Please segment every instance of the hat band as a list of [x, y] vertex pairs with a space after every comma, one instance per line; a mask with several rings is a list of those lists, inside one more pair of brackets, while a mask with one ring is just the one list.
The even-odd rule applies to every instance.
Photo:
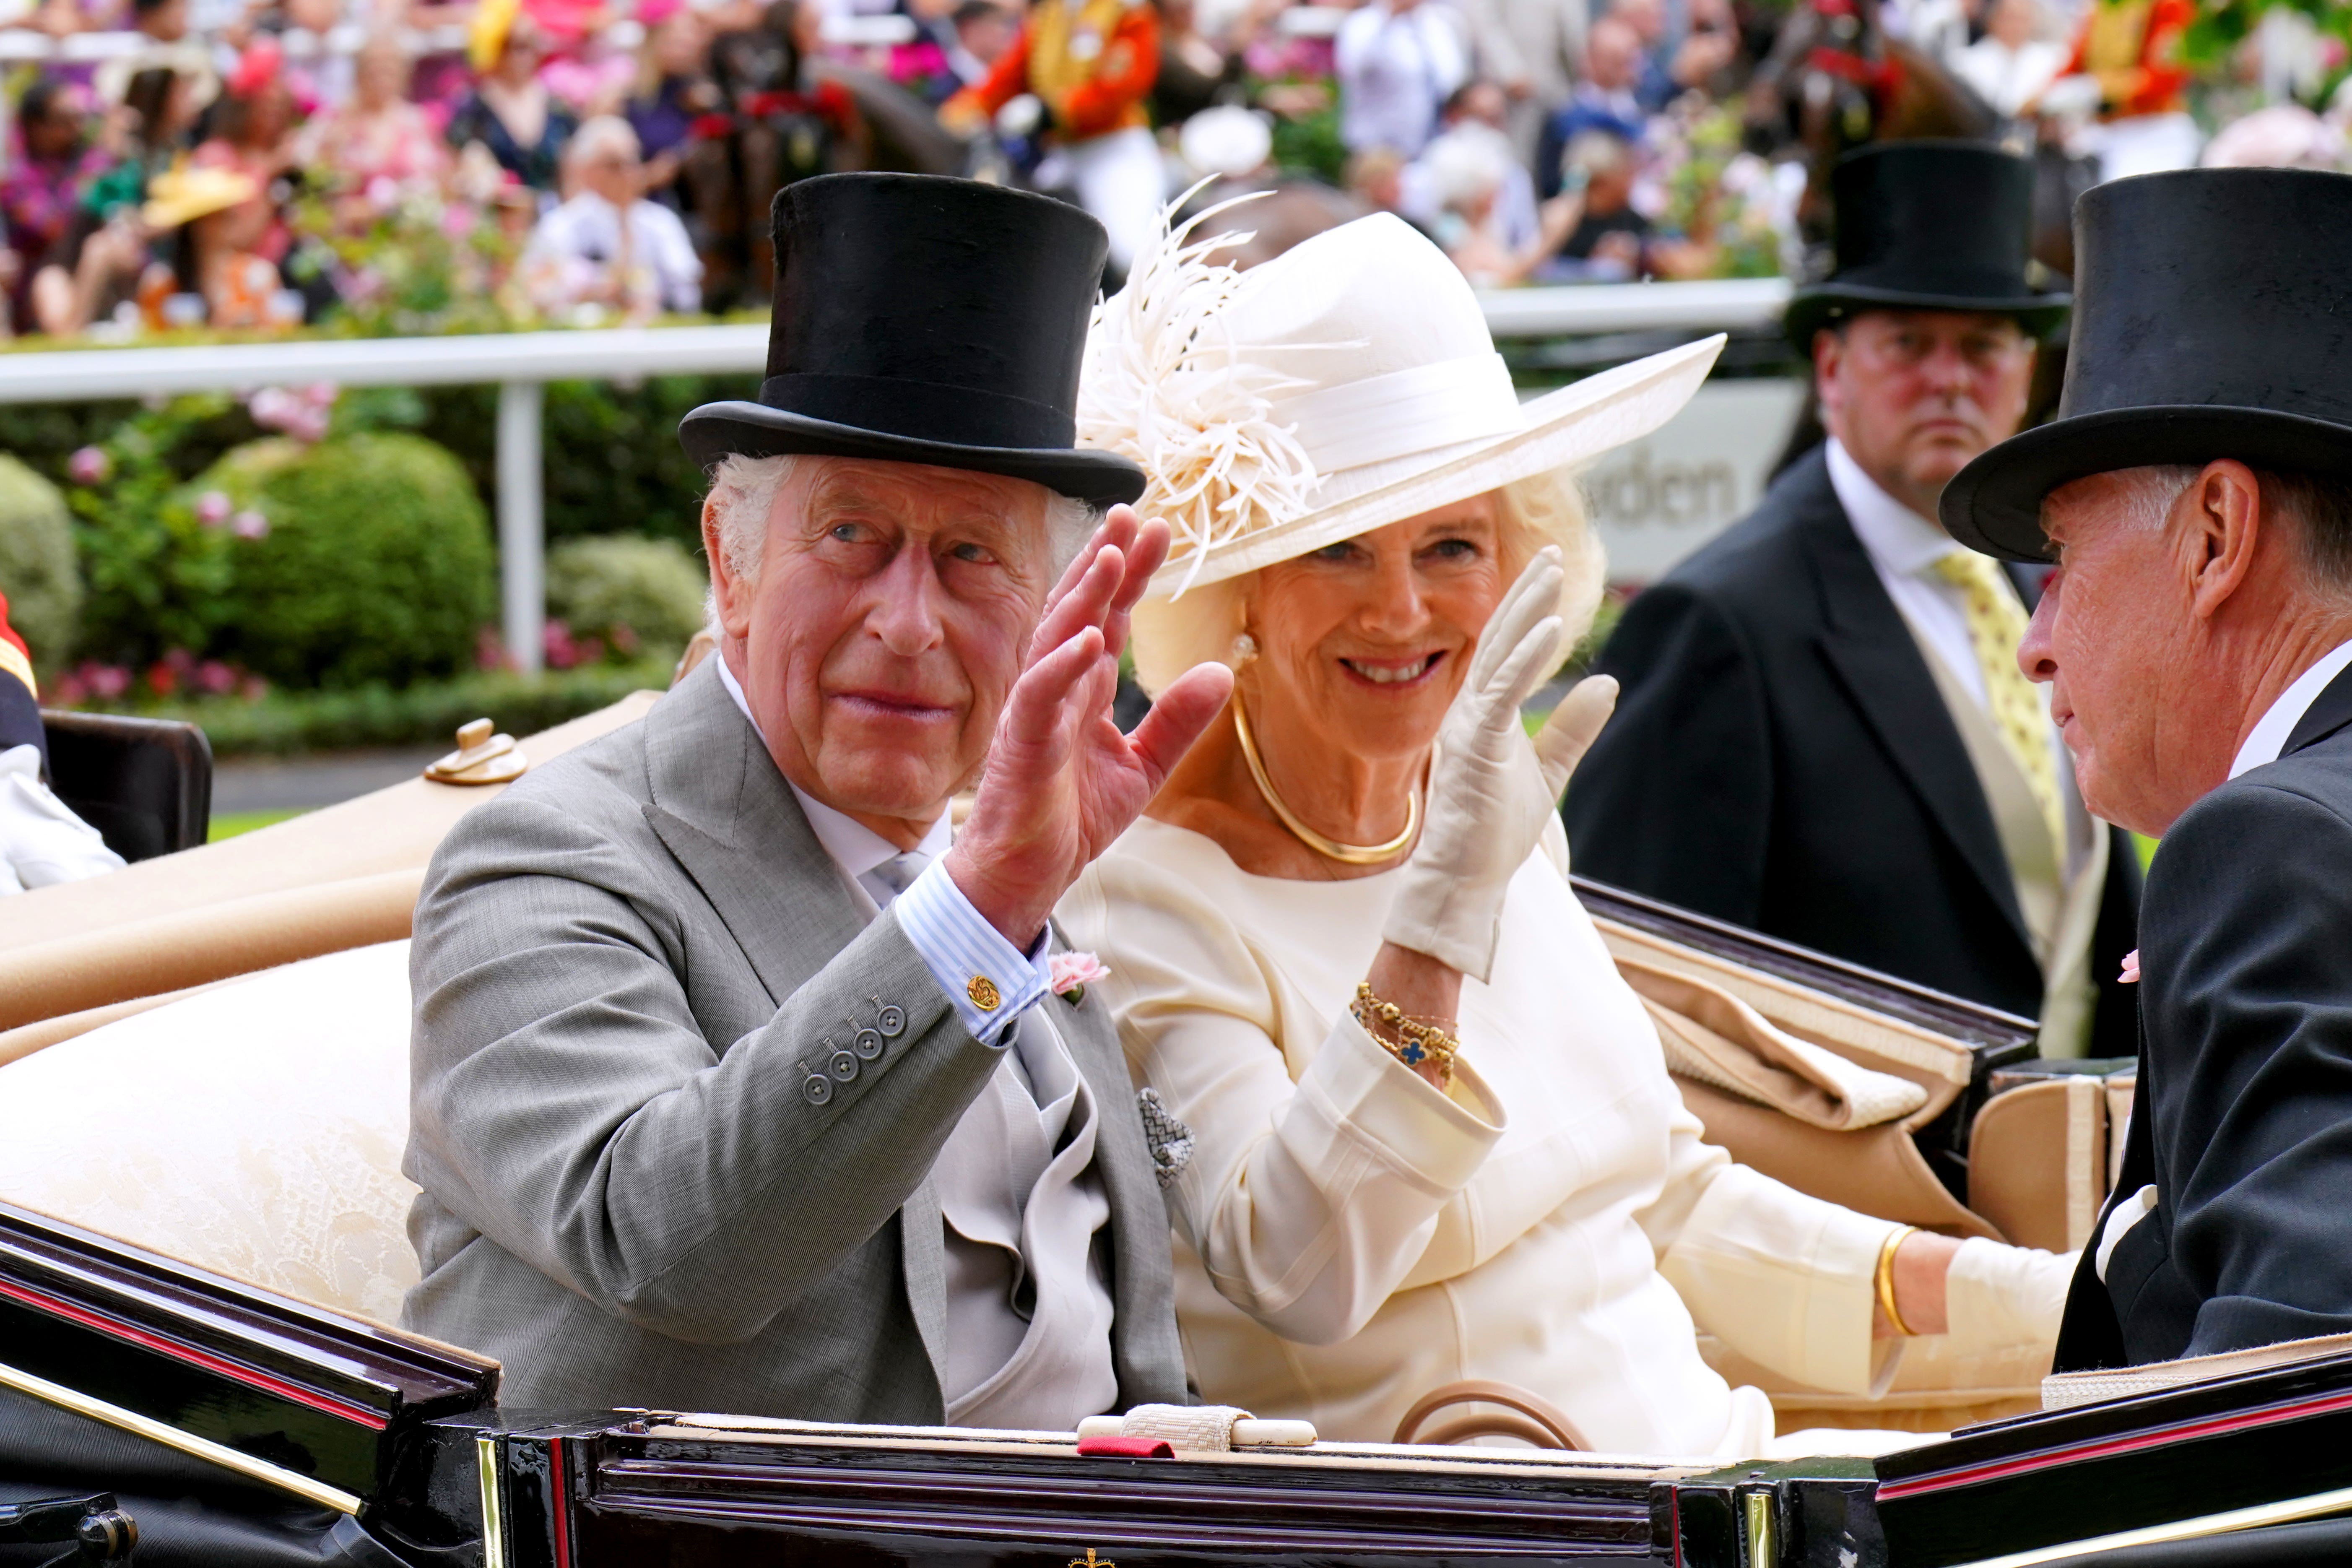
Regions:
[[1290, 426], [1319, 475], [1478, 439], [1513, 435], [1523, 426], [1517, 396], [1503, 357], [1494, 352], [1426, 364], [1275, 401], [1273, 417]]
[[955, 446], [1069, 450], [1076, 444], [1074, 415], [1031, 400], [976, 387], [897, 378], [796, 373], [769, 376], [762, 382], [758, 401], [769, 406], [864, 431]]

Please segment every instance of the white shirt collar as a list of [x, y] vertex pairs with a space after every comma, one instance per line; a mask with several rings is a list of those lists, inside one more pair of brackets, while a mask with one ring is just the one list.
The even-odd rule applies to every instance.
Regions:
[[1833, 436], [1826, 443], [1826, 458], [1832, 489], [1864, 549], [1889, 574], [1916, 577], [1927, 572], [1941, 558], [1963, 548], [1949, 535], [1885, 490], [1854, 460]]
[[2246, 737], [2233, 760], [2228, 777], [2234, 779], [2253, 768], [2277, 761], [2289, 736], [2322, 691], [2352, 662], [2352, 640], [2347, 640], [2316, 661], [2277, 697]]
[[[848, 816], [819, 801], [787, 779], [817, 839], [847, 877], [856, 881], [901, 852], [897, 846]], [[723, 653], [713, 651], [719, 679], [728, 694], [765, 744], [764, 733], [751, 712], [744, 693]], [[951, 813], [942, 812], [915, 849], [936, 860], [952, 843]]]

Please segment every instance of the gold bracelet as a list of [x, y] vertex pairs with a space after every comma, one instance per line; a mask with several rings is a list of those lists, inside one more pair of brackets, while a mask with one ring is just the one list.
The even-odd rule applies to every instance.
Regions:
[[[1349, 1011], [1371, 1037], [1408, 1068], [1417, 1068], [1426, 1063], [1435, 1063], [1442, 1082], [1450, 1082], [1456, 1053], [1460, 1050], [1458, 1038], [1438, 1023], [1412, 1018], [1393, 1004], [1376, 996], [1367, 982], [1360, 982]], [[1382, 1029], [1391, 1032], [1393, 1039], [1383, 1035]]]
[[1874, 1270], [1874, 1284], [1877, 1304], [1898, 1336], [1916, 1337], [1916, 1331], [1907, 1325], [1896, 1307], [1893, 1276], [1893, 1268], [1895, 1257], [1902, 1243], [1918, 1231], [1916, 1226], [1904, 1226], [1887, 1235], [1882, 1244]]

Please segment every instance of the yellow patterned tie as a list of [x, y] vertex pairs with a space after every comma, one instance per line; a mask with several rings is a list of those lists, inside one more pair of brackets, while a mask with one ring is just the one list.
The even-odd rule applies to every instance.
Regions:
[[2021, 769], [2051, 834], [2053, 849], [2063, 865], [2067, 846], [2063, 812], [2050, 744], [2046, 715], [2032, 686], [2019, 667], [2015, 655], [2029, 624], [2021, 605], [1993, 559], [1961, 549], [1946, 554], [1935, 563], [1937, 575], [1960, 591], [1968, 635], [1984, 678], [1990, 712], [1999, 734]]

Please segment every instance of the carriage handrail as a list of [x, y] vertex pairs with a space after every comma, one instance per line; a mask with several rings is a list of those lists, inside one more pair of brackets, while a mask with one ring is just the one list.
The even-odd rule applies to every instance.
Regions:
[[[535, 673], [541, 665], [544, 572], [541, 434], [542, 386], [551, 380], [633, 380], [664, 374], [754, 374], [766, 364], [768, 327], [753, 322], [543, 331], [414, 338], [315, 338], [226, 344], [84, 347], [0, 353], [0, 404], [59, 403], [328, 383], [346, 386], [498, 384], [500, 387], [496, 466], [505, 645], [520, 668]], [[1766, 279], [1542, 288], [1487, 292], [1480, 297], [1490, 329], [1498, 340], [1583, 336], [1626, 332], [1754, 330], [1777, 321], [1790, 293], [1785, 279]]]

